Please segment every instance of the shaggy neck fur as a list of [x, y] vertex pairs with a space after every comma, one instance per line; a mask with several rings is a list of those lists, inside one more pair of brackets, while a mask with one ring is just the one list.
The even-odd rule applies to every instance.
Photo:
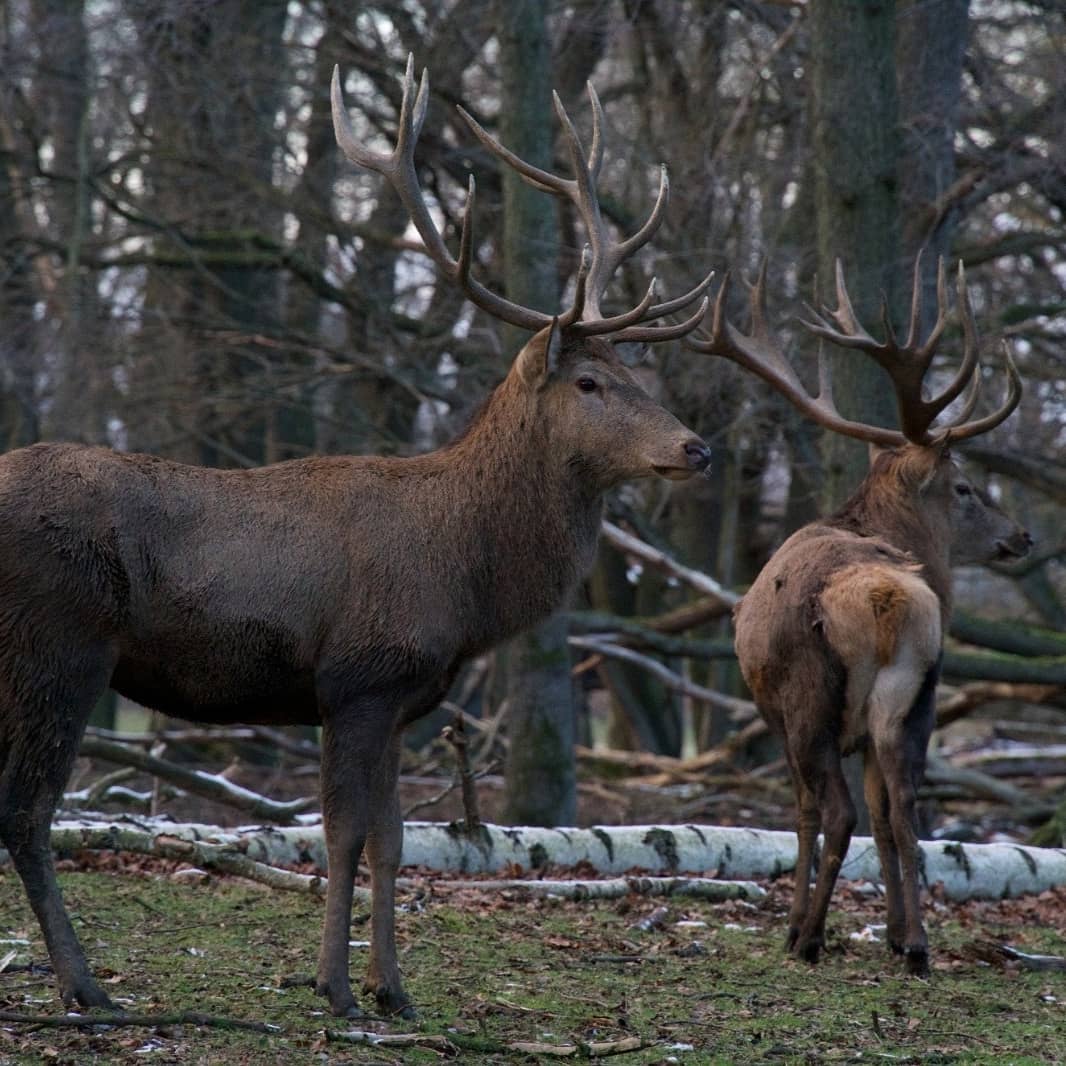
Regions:
[[827, 523], [860, 534], [879, 536], [897, 548], [910, 554], [922, 565], [924, 578], [939, 598], [945, 619], [950, 612], [952, 593], [950, 562], [951, 534], [948, 513], [929, 495], [923, 495], [921, 488], [938, 458], [930, 450], [909, 446], [880, 453], [876, 458], [868, 475], [854, 494]]

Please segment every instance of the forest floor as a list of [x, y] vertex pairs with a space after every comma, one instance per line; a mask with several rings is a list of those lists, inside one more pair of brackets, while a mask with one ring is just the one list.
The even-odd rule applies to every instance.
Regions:
[[[535, 900], [518, 891], [445, 890], [428, 875], [401, 897], [397, 920], [401, 965], [420, 1020], [347, 1022], [331, 1017], [309, 987], [283, 987], [284, 976], [313, 972], [323, 902], [229, 879], [199, 877], [161, 860], [88, 853], [60, 864], [68, 907], [98, 975], [118, 1006], [132, 1014], [198, 1011], [216, 1021], [81, 1029], [0, 1020], [0, 1063], [18, 1063], [428, 1063], [452, 1056], [479, 1062], [554, 1061], [547, 1051], [510, 1050], [516, 1041], [561, 1047], [603, 1042], [617, 1050], [636, 1037], [646, 1046], [613, 1057], [621, 1063], [803, 1063], [871, 1061], [897, 1063], [1049, 1063], [1066, 1061], [1066, 974], [1020, 970], [997, 953], [997, 942], [1033, 953], [1066, 954], [1066, 889], [1008, 902], [951, 904], [926, 896], [926, 915], [935, 960], [930, 980], [908, 979], [880, 941], [881, 903], [851, 885], [837, 888], [827, 956], [816, 969], [785, 957], [781, 949], [790, 881], [778, 880], [760, 904], [670, 900], [660, 922], [648, 932], [635, 927], [662, 903], [632, 896], [614, 903]], [[0, 942], [0, 1012], [62, 1016], [41, 937], [14, 872], [0, 871]], [[343, 1037], [353, 1029], [420, 1036], [424, 1047], [352, 1046]], [[279, 1027], [261, 1032], [225, 1027], [225, 1018]], [[366, 947], [356, 938], [351, 972], [360, 974]], [[358, 904], [352, 938], [361, 937], [368, 915]]]

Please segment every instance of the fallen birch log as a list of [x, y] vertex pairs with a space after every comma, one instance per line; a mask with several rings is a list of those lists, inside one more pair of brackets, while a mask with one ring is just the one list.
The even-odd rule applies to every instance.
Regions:
[[684, 897], [718, 901], [738, 899], [755, 900], [764, 898], [767, 894], [766, 890], [752, 881], [732, 881], [698, 877], [689, 878], [674, 877], [631, 876], [618, 878], [571, 880], [546, 879], [540, 880], [482, 880], [434, 882], [434, 889], [460, 890], [522, 891], [534, 895], [572, 900], [595, 899], [619, 899], [631, 893], [652, 897]]
[[[493, 874], [504, 870], [537, 871], [549, 866], [562, 870], [586, 862], [604, 876], [619, 876], [634, 870], [666, 876], [713, 871], [718, 878], [741, 880], [776, 877], [793, 871], [796, 859], [796, 834], [785, 831], [691, 825], [559, 828], [480, 826], [475, 834], [464, 834], [455, 824], [414, 822], [405, 827], [402, 864], [446, 873]], [[209, 844], [271, 867], [311, 863], [325, 871], [325, 848], [321, 825], [225, 829], [141, 818], [129, 823], [111, 823], [81, 819], [57, 822], [53, 829], [53, 847], [68, 854], [81, 848], [125, 849], [127, 842], [154, 836]], [[926, 884], [940, 883], [949, 899], [1001, 898], [1043, 891], [1066, 882], [1066, 849], [1039, 848], [1012, 844], [967, 844], [943, 841], [921, 843]], [[840, 873], [845, 879], [879, 881], [880, 875], [876, 849], [869, 837], [854, 838]]]

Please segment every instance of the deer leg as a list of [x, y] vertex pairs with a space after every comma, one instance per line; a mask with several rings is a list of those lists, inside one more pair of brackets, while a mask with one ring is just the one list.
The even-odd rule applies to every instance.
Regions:
[[812, 963], [817, 961], [824, 942], [825, 922], [834, 885], [848, 848], [856, 820], [856, 814], [842, 770], [840, 755], [834, 737], [820, 734], [810, 740], [807, 751], [796, 756], [797, 771], [807, 787], [817, 799], [824, 833], [824, 841], [818, 875], [811, 903], [801, 925], [794, 949], [797, 955]]
[[904, 932], [902, 946], [908, 972], [917, 976], [927, 976], [929, 971], [927, 937], [922, 920], [920, 897], [920, 877], [916, 806], [918, 786], [924, 774], [927, 747], [935, 720], [935, 693], [939, 663], [922, 673], [910, 662], [903, 660], [896, 666], [880, 671], [871, 696], [870, 709], [870, 732], [887, 790], [891, 831], [899, 857]]
[[394, 912], [395, 908], [395, 880], [401, 857], [403, 838], [403, 825], [396, 783], [400, 764], [402, 735], [398, 732], [391, 737], [385, 754], [373, 779], [369, 812], [369, 823], [366, 847], [372, 882], [372, 929], [370, 962], [363, 990], [374, 995], [382, 1014], [414, 1018], [415, 1012], [403, 988], [396, 953]]
[[890, 809], [888, 792], [873, 743], [867, 746], [864, 765], [864, 792], [870, 816], [872, 833], [878, 852], [886, 896], [887, 928], [887, 941], [892, 953], [903, 954], [905, 931], [899, 856], [890, 819]]
[[816, 796], [808, 789], [795, 769], [790, 756], [788, 761], [792, 774], [797, 806], [797, 854], [794, 893], [790, 910], [786, 946], [787, 951], [793, 951], [799, 938], [800, 929], [808, 913], [810, 893], [810, 884], [815, 845], [821, 826], [821, 817]]
[[[105, 653], [95, 653], [80, 659], [67, 647], [36, 671], [21, 663], [15, 668], [6, 657], [0, 664], [0, 840], [8, 850], [44, 937], [63, 1003], [85, 1007], [112, 1007], [111, 1002], [94, 977], [68, 915], [56, 877], [50, 841], [51, 819], [74, 760], [87, 717], [107, 683], [114, 661]], [[59, 682], [46, 687], [43, 679], [61, 663], [65, 672]], [[30, 679], [18, 687], [11, 683], [14, 676]]]
[[328, 997], [333, 1015], [355, 1018], [362, 1016], [352, 993], [349, 972], [349, 941], [354, 884], [358, 863], [367, 835], [373, 779], [379, 768], [388, 739], [389, 709], [382, 704], [346, 707], [343, 717], [324, 717], [321, 774], [322, 809], [328, 861], [328, 883], [325, 913], [315, 986], [317, 994]]

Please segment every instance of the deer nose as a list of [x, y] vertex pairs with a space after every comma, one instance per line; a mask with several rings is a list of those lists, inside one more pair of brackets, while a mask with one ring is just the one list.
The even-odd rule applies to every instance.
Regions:
[[684, 449], [688, 464], [693, 470], [704, 471], [709, 465], [711, 458], [711, 451], [702, 440], [696, 439], [685, 444]]

